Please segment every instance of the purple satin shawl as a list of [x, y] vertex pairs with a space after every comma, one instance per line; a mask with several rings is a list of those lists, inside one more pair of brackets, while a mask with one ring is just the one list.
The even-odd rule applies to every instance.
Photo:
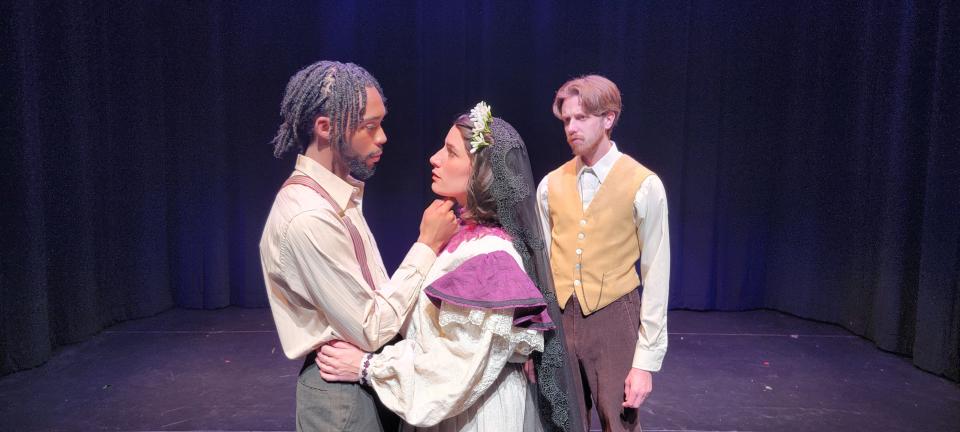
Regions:
[[504, 251], [495, 251], [470, 258], [455, 269], [435, 281], [425, 289], [425, 293], [438, 309], [444, 301], [465, 307], [484, 309], [514, 309], [514, 326], [522, 327], [541, 331], [551, 329], [555, 327], [547, 312], [545, 299], [536, 286], [511, 255]]

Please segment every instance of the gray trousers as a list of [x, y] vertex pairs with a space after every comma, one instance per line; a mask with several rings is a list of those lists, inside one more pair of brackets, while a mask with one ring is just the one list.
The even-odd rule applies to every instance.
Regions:
[[[378, 404], [375, 397], [370, 390], [356, 383], [328, 383], [322, 379], [315, 361], [315, 353], [311, 353], [306, 359], [298, 378], [296, 401], [297, 432], [355, 431], [360, 432], [397, 431], [396, 418], [386, 410], [383, 423], [380, 418]], [[386, 422], [387, 428], [383, 427]]]

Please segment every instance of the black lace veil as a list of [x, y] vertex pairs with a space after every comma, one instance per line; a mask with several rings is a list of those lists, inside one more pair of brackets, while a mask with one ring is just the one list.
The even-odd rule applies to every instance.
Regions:
[[539, 288], [546, 299], [550, 316], [557, 328], [544, 334], [545, 344], [544, 353], [534, 357], [537, 372], [538, 402], [544, 429], [548, 431], [580, 431], [586, 414], [574, 394], [580, 387], [576, 381], [580, 379], [579, 369], [570, 365], [561, 322], [560, 310], [556, 299], [549, 259], [540, 220], [537, 211], [536, 189], [526, 147], [516, 130], [507, 122], [499, 118], [493, 118], [490, 125], [493, 144], [480, 151], [492, 153], [488, 157], [491, 163], [493, 178], [491, 193], [496, 201], [498, 217], [502, 226], [513, 238], [513, 245], [521, 256], [526, 272]]

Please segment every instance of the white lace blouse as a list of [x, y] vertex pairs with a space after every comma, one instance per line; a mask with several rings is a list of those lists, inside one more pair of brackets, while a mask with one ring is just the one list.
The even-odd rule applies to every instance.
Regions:
[[[533, 350], [543, 351], [543, 333], [532, 325], [519, 323], [514, 307], [487, 308], [456, 301], [440, 301], [425, 290], [420, 293], [414, 310], [401, 331], [405, 339], [384, 348], [381, 353], [373, 356], [368, 371], [370, 384], [386, 407], [398, 414], [407, 424], [404, 430], [455, 431], [516, 431], [540, 429], [537, 411], [533, 402], [533, 392], [520, 366]], [[448, 249], [440, 254], [424, 280], [424, 288], [431, 287], [439, 279], [473, 258], [496, 255], [502, 260], [504, 251], [516, 262], [516, 269], [523, 273], [522, 260], [509, 240], [496, 235], [481, 235], [477, 238], [454, 239]], [[488, 267], [476, 267], [480, 273], [499, 271]], [[495, 287], [477, 286], [467, 288], [485, 291]]]

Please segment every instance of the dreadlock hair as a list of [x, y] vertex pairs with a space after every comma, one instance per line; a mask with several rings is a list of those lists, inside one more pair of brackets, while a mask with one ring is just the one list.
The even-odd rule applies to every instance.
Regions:
[[[474, 153], [468, 153], [472, 166], [472, 171], [467, 184], [467, 201], [465, 207], [470, 221], [480, 225], [499, 226], [497, 202], [490, 189], [493, 182], [492, 164], [489, 158], [490, 153], [481, 149]], [[468, 112], [459, 116], [454, 123], [460, 132], [466, 149], [472, 148], [470, 142], [473, 129], [473, 124]], [[492, 134], [484, 134], [485, 140], [492, 145], [496, 145]]]
[[365, 69], [353, 63], [343, 63], [332, 61], [319, 61], [300, 70], [291, 78], [286, 88], [281, 107], [282, 122], [272, 143], [275, 157], [279, 158], [293, 148], [302, 153], [314, 137], [314, 125], [317, 117], [325, 116], [330, 118], [331, 128], [330, 142], [343, 154], [349, 154], [350, 148], [348, 143], [364, 114], [366, 103], [366, 87], [374, 87], [383, 98], [383, 92], [377, 80]]

